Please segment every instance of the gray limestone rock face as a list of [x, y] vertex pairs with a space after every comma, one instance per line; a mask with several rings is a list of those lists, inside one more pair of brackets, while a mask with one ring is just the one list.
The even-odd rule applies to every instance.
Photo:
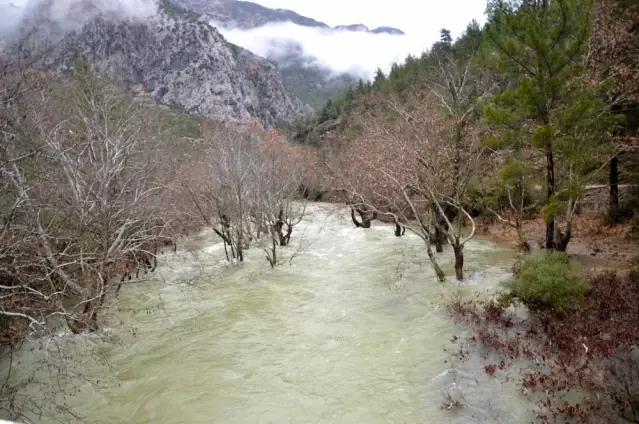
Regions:
[[[144, 94], [159, 103], [180, 109], [189, 113], [199, 114], [226, 121], [244, 121], [257, 119], [264, 125], [271, 126], [309, 112], [310, 108], [286, 90], [281, 81], [279, 72], [274, 64], [226, 41], [223, 36], [202, 16], [171, 14], [161, 10], [150, 18], [143, 20], [124, 19], [115, 15], [99, 14], [79, 28], [61, 35], [57, 41], [51, 38], [50, 28], [42, 27], [27, 32], [29, 37], [9, 48], [22, 65], [65, 72], [72, 70], [74, 61], [79, 58], [86, 60], [94, 70], [112, 80], [128, 87], [143, 87]], [[39, 39], [39, 31], [47, 40]]]

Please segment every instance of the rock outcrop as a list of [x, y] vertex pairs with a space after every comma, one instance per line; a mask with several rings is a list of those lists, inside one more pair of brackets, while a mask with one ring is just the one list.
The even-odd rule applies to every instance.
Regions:
[[113, 14], [100, 13], [75, 30], [63, 34], [59, 29], [40, 25], [23, 31], [23, 38], [8, 47], [9, 53], [16, 62], [27, 66], [65, 72], [71, 70], [75, 59], [85, 59], [97, 72], [128, 87], [143, 87], [145, 93], [159, 103], [178, 108], [189, 113], [201, 114], [228, 121], [243, 121], [256, 119], [265, 125], [273, 125], [281, 121], [286, 121], [309, 112], [309, 108], [284, 88], [276, 65], [226, 41], [222, 35], [208, 23], [208, 19], [192, 13], [161, 7], [152, 17], [142, 20], [127, 19]]

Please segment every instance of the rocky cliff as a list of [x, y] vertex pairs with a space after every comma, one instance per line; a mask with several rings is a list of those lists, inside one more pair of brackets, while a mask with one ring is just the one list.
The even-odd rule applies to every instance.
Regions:
[[97, 14], [79, 28], [60, 36], [58, 41], [51, 37], [52, 33], [59, 35], [60, 31], [42, 24], [24, 31], [21, 40], [9, 47], [9, 54], [32, 67], [68, 71], [77, 57], [87, 60], [96, 71], [115, 81], [130, 87], [142, 87], [145, 93], [159, 103], [179, 108], [187, 112], [200, 114], [231, 121], [258, 120], [266, 125], [273, 125], [308, 112], [309, 108], [286, 90], [281, 81], [278, 69], [270, 62], [226, 41], [219, 32], [208, 24], [208, 20], [192, 13], [162, 8], [151, 17], [143, 20], [124, 19], [113, 14]]
[[[208, 16], [215, 25], [223, 30], [249, 30], [274, 24], [290, 23], [300, 26], [318, 29], [323, 34], [335, 34], [343, 32], [361, 32], [371, 34], [382, 34], [401, 36], [405, 33], [398, 29], [386, 26], [370, 29], [363, 24], [330, 26], [324, 23], [287, 9], [273, 9], [249, 1], [235, 0], [163, 0], [168, 4]], [[270, 52], [266, 54], [267, 58], [278, 66], [285, 87], [305, 102], [314, 107], [322, 106], [327, 100], [338, 98], [350, 86], [354, 86], [361, 75], [358, 71], [337, 73], [320, 63], [317, 58], [305, 53], [300, 43], [292, 39], [294, 34], [290, 37], [275, 39], [261, 39], [261, 43], [266, 43], [271, 46]]]

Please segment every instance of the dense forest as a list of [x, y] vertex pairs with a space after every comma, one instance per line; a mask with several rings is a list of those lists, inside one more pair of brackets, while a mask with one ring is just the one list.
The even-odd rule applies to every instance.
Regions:
[[[110, 304], [125, 283], [155, 270], [160, 253], [178, 250], [181, 240], [208, 226], [220, 237], [228, 263], [240, 266], [246, 254], [264, 256], [272, 268], [280, 265], [279, 249], [289, 243], [305, 212], [306, 201], [316, 199], [347, 203], [353, 224], [364, 231], [376, 220], [392, 223], [397, 238], [411, 233], [423, 240], [424, 253], [440, 282], [448, 280], [437, 255], [449, 248], [454, 254], [454, 280], [465, 281], [464, 248], [486, 221], [512, 229], [522, 256], [502, 296], [492, 301], [451, 304], [454, 314], [475, 324], [477, 335], [471, 339], [504, 354], [504, 358], [543, 357], [549, 370], [522, 375], [522, 386], [545, 395], [540, 422], [612, 422], [619, 418], [639, 423], [639, 363], [634, 348], [639, 340], [639, 277], [636, 271], [585, 277], [569, 254], [583, 204], [593, 186], [603, 185], [608, 195], [600, 225], [626, 224], [629, 244], [639, 239], [639, 3], [617, 0], [490, 1], [484, 27], [473, 21], [456, 41], [445, 28], [431, 49], [358, 84], [320, 108], [315, 116], [283, 125], [280, 133], [253, 123], [221, 123], [143, 102], [95, 74], [85, 62], [77, 61], [71, 74], [56, 75], [29, 69], [2, 77], [0, 87], [0, 342], [7, 358], [27, 340], [61, 326], [76, 334], [97, 332]], [[20, 390], [6, 382], [0, 388], [0, 406], [15, 420], [31, 409], [46, 414], [70, 414], [53, 399], [19, 401]], [[528, 339], [509, 333], [509, 306], [524, 303], [531, 312]], [[586, 400], [569, 403], [560, 396], [578, 387], [586, 391]], [[494, 373], [497, 365], [487, 364], [486, 373]]]
[[[625, 184], [637, 182], [636, 150], [639, 116], [636, 60], [638, 56], [636, 17], [636, 5], [617, 2], [600, 2], [594, 3], [490, 3], [488, 23], [482, 28], [473, 21], [455, 42], [448, 30], [442, 28], [440, 40], [419, 57], [408, 56], [403, 64], [394, 64], [387, 76], [379, 68], [373, 81], [361, 81], [336, 101], [329, 100], [313, 117], [305, 117], [283, 128], [292, 142], [316, 146], [330, 160], [346, 160], [347, 150], [362, 142], [359, 164], [350, 164], [351, 171], [365, 174], [366, 160], [385, 149], [403, 165], [408, 158], [402, 158], [393, 138], [408, 130], [425, 147], [436, 138], [443, 139], [431, 147], [454, 149], [456, 163], [430, 163], [428, 170], [455, 168], [455, 173], [443, 196], [458, 196], [456, 210], [492, 211], [497, 215], [516, 204], [519, 215], [530, 206], [533, 187], [542, 185], [546, 191], [535, 207], [547, 220], [545, 249], [565, 251], [571, 236], [571, 218], [587, 184], [610, 182], [610, 221], [633, 216], [637, 203], [631, 197], [621, 206], [619, 198], [620, 173]], [[476, 154], [485, 174], [499, 169], [499, 179], [484, 178], [480, 169], [465, 170], [459, 165]], [[401, 210], [408, 205], [391, 205], [394, 201], [384, 193], [377, 193], [380, 208]], [[427, 195], [426, 203], [432, 203], [435, 197]], [[557, 220], [565, 221], [562, 227], [556, 225]], [[376, 190], [362, 185], [361, 190]], [[335, 178], [343, 177], [338, 170]]]

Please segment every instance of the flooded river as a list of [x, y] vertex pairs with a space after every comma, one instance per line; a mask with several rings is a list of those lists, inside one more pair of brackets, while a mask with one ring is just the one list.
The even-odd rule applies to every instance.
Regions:
[[[523, 400], [514, 384], [486, 376], [483, 357], [477, 356], [452, 368], [449, 355], [444, 351], [453, 335], [465, 331], [445, 311], [446, 300], [461, 293], [491, 292], [506, 275], [514, 253], [476, 237], [465, 249], [469, 280], [461, 285], [454, 282], [438, 283], [428, 263], [422, 240], [410, 234], [396, 239], [391, 226], [376, 222], [369, 230], [354, 228], [346, 212], [330, 205], [313, 204], [303, 222], [294, 231], [291, 245], [282, 250], [283, 264], [272, 271], [260, 250], [251, 247], [242, 266], [227, 265], [219, 239], [209, 231], [190, 241], [192, 250], [165, 255], [153, 278], [157, 280], [124, 285], [104, 327], [117, 340], [107, 341], [85, 336], [60, 335], [55, 341], [72, 361], [76, 358], [84, 376], [91, 380], [58, 381], [41, 386], [61, 394], [72, 384], [78, 392], [63, 400], [89, 423], [457, 423], [530, 423], [530, 406]], [[43, 350], [24, 351], [16, 368], [26, 370], [44, 356]], [[448, 395], [462, 399], [462, 409], [452, 411], [441, 408]], [[452, 252], [439, 257], [446, 274], [453, 277]], [[99, 353], [103, 363], [79, 360]], [[44, 369], [36, 378], [46, 383], [47, 373]], [[44, 417], [34, 422], [51, 422]]]

